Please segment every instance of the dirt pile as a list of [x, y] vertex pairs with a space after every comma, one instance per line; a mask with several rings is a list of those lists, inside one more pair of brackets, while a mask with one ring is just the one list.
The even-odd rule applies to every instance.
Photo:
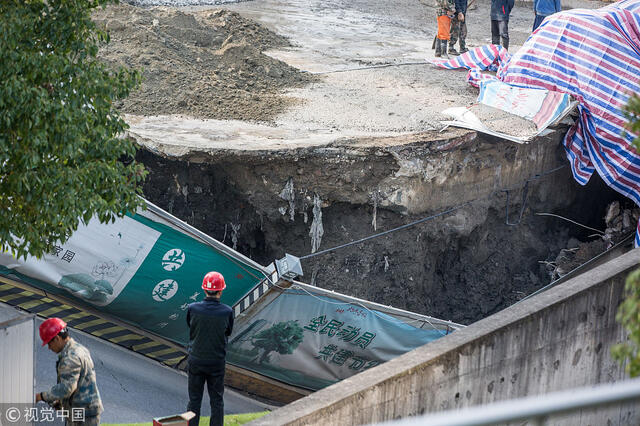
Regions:
[[247, 19], [236, 13], [222, 10], [185, 13], [169, 8], [143, 9], [123, 4], [96, 11], [94, 18], [98, 25], [109, 30], [111, 42], [100, 50], [100, 57], [108, 63], [142, 69], [143, 82], [140, 88], [121, 104], [117, 106], [122, 112], [141, 115], [183, 114], [198, 118], [257, 121], [270, 121], [293, 101], [281, 95], [283, 88], [299, 87], [310, 81], [311, 76], [300, 72], [284, 63], [263, 54], [265, 50], [290, 45], [286, 39]]

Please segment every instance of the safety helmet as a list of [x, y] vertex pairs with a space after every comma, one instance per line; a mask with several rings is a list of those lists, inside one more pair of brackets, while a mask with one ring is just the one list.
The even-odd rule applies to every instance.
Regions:
[[46, 345], [61, 331], [65, 329], [67, 325], [62, 319], [53, 317], [46, 320], [41, 324], [39, 328], [39, 332], [42, 342], [42, 346]]
[[220, 291], [225, 290], [226, 286], [223, 275], [218, 272], [213, 271], [206, 274], [203, 279], [202, 285], [202, 289], [208, 291]]

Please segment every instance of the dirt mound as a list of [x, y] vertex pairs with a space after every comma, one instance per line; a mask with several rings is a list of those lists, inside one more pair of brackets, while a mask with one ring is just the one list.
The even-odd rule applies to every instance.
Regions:
[[143, 82], [140, 88], [118, 107], [123, 112], [140, 115], [183, 114], [198, 118], [231, 119], [254, 121], [270, 121], [293, 101], [281, 95], [282, 89], [301, 86], [310, 81], [311, 76], [300, 72], [284, 63], [262, 54], [263, 50], [290, 45], [286, 39], [233, 12], [221, 10], [185, 13], [169, 8], [143, 9], [123, 4], [96, 11], [94, 18], [98, 25], [109, 30], [111, 42], [101, 49], [99, 57], [111, 64], [124, 65], [142, 70]]

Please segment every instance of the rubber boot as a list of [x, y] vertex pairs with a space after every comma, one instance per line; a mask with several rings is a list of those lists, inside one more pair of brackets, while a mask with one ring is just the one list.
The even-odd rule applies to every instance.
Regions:
[[449, 58], [447, 51], [448, 40], [441, 40], [441, 46], [442, 58], [446, 59], [450, 59]]
[[448, 54], [455, 55], [457, 55], [456, 56], [460, 54], [455, 48], [454, 42], [453, 44], [452, 42], [449, 46], [448, 50]]
[[469, 51], [466, 47], [466, 43], [465, 40], [460, 39], [459, 41], [460, 47], [460, 52], [458, 53], [462, 54], [465, 53]]
[[440, 39], [436, 39], [436, 46], [435, 53], [435, 57], [440, 57], [442, 56], [441, 43], [442, 42]]

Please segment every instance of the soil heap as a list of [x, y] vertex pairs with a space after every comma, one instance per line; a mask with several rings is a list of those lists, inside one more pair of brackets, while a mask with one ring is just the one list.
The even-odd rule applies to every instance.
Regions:
[[99, 57], [110, 64], [130, 67], [142, 70], [143, 79], [142, 86], [117, 106], [122, 112], [144, 116], [182, 114], [197, 118], [256, 121], [269, 122], [294, 101], [281, 95], [284, 88], [301, 87], [314, 78], [262, 53], [265, 50], [290, 46], [288, 40], [233, 12], [221, 10], [186, 13], [164, 7], [145, 9], [123, 4], [96, 11], [93, 17], [97, 24], [108, 31], [112, 41], [101, 49]]

